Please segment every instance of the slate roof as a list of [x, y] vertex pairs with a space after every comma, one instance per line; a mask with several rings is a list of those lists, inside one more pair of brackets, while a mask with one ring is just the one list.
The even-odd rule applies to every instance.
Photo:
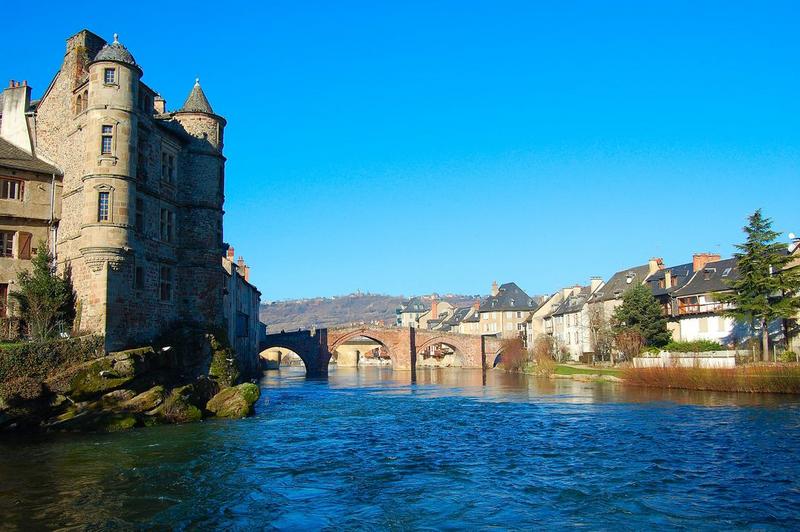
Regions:
[[726, 281], [738, 279], [739, 276], [737, 264], [737, 259], [732, 258], [707, 263], [704, 268], [695, 272], [690, 281], [673, 293], [677, 297], [682, 297], [703, 294], [712, 292], [729, 290]]
[[444, 322], [449, 326], [455, 326], [462, 322], [465, 318], [469, 312], [472, 307], [459, 307], [454, 310], [453, 315]]
[[200, 112], [209, 114], [213, 114], [212, 108], [201, 87], [198, 79], [197, 78], [195, 84], [179, 112]]
[[401, 313], [421, 312], [425, 312], [430, 310], [430, 306], [426, 303], [419, 297], [415, 297], [404, 303], [401, 307]]
[[54, 174], [61, 175], [61, 171], [50, 164], [26, 152], [4, 139], [0, 138], [0, 167], [5, 167], [48, 174]]
[[[657, 271], [648, 277], [647, 281], [652, 293], [656, 297], [670, 294], [687, 284], [694, 272], [692, 262], [670, 267]], [[664, 280], [667, 271], [671, 271], [672, 282], [673, 286], [670, 288], [660, 288], [659, 281]]]
[[520, 311], [530, 311], [538, 308], [537, 302], [515, 284], [512, 282], [501, 285], [496, 296], [490, 296], [483, 301], [480, 306], [479, 311], [483, 312], [513, 310]]
[[139, 67], [138, 66], [134, 58], [127, 48], [118, 41], [118, 35], [114, 33], [114, 42], [107, 44], [97, 53], [93, 61], [115, 61], [128, 64]]
[[598, 289], [590, 298], [590, 302], [599, 302], [608, 301], [620, 298], [627, 289], [643, 282], [647, 279], [649, 272], [649, 265], [646, 264], [629, 268], [616, 272], [605, 285]]
[[591, 286], [582, 286], [580, 290], [577, 294], [573, 294], [569, 296], [557, 306], [557, 308], [549, 315], [554, 316], [558, 316], [570, 313], [579, 312], [587, 301], [591, 293]]

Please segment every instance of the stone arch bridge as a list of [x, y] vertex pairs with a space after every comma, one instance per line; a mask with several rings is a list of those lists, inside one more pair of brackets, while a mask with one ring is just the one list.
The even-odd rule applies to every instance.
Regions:
[[481, 368], [492, 367], [494, 361], [501, 349], [501, 342], [498, 338], [412, 328], [386, 327], [371, 325], [354, 326], [285, 332], [269, 334], [261, 343], [259, 352], [272, 348], [284, 348], [295, 352], [302, 358], [308, 375], [327, 375], [329, 361], [337, 348], [346, 342], [355, 338], [364, 337], [380, 343], [386, 348], [392, 363], [392, 368], [396, 370], [413, 370], [416, 366], [417, 355], [432, 345], [444, 344], [452, 348], [462, 359], [464, 368]]

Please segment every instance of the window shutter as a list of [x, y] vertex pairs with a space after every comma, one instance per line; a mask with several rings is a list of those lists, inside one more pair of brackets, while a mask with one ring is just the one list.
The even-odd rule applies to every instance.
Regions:
[[18, 258], [27, 260], [31, 259], [31, 252], [32, 234], [27, 232], [18, 232], [19, 244], [19, 253]]

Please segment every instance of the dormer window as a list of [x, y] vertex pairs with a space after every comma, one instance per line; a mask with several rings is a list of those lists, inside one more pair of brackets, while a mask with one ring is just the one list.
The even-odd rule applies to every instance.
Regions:
[[104, 84], [116, 84], [116, 68], [104, 68]]
[[726, 267], [722, 274], [722, 277], [728, 277], [730, 274], [732, 270], [732, 268], [728, 267], [727, 269]]

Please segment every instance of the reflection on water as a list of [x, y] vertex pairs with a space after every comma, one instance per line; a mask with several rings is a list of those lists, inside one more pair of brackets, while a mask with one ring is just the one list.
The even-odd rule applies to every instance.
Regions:
[[379, 368], [336, 368], [327, 379], [307, 380], [299, 368], [266, 373], [262, 382], [263, 398], [255, 418], [143, 429], [115, 435], [60, 435], [0, 441], [0, 528], [136, 527], [317, 529], [322, 528], [563, 528], [570, 525], [592, 528], [800, 528], [800, 448], [800, 402], [793, 396], [732, 394], [631, 388], [616, 384], [542, 379], [494, 371], [435, 369], [402, 372]]

